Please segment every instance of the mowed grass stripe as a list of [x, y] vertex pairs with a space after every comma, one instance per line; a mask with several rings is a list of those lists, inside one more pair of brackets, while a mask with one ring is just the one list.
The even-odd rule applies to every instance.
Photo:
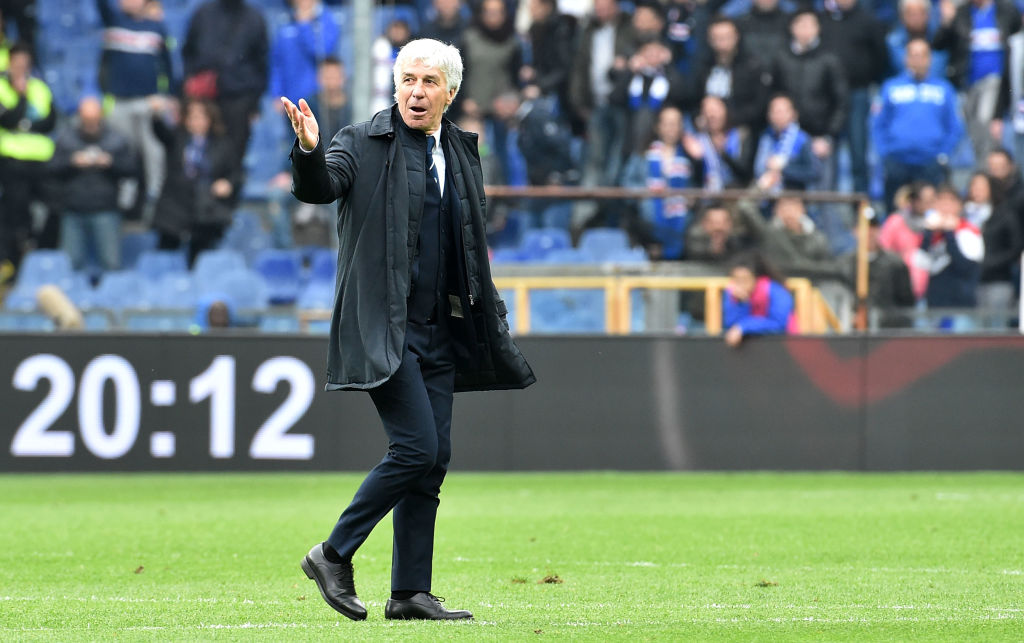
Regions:
[[473, 609], [478, 620], [462, 624], [387, 622], [381, 614], [389, 589], [391, 525], [384, 521], [356, 557], [356, 584], [370, 611], [368, 622], [352, 623], [326, 607], [297, 564], [311, 544], [323, 539], [362, 478], [347, 474], [98, 475], [0, 476], [0, 640], [169, 640], [173, 639], [362, 640], [518, 640], [542, 637], [581, 640], [751, 640], [775, 638], [815, 640], [1022, 640], [1024, 629], [1024, 476], [1017, 474], [618, 474], [452, 474], [446, 482], [438, 520], [434, 588], [452, 607]]

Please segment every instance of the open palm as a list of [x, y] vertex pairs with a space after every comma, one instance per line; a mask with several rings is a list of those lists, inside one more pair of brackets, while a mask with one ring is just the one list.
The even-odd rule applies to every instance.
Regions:
[[299, 99], [298, 106], [285, 97], [280, 97], [296, 136], [303, 149], [312, 150], [316, 145], [319, 139], [319, 127], [310, 107], [305, 99]]

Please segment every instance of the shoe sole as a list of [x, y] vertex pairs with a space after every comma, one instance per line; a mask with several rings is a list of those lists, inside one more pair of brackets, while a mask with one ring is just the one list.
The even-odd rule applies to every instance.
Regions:
[[315, 573], [311, 562], [307, 556], [301, 561], [301, 567], [306, 576], [310, 579], [314, 581], [322, 597], [327, 604], [336, 611], [352, 620], [358, 621], [365, 620], [368, 616], [365, 614], [351, 613], [336, 605], [329, 600], [318, 578]]

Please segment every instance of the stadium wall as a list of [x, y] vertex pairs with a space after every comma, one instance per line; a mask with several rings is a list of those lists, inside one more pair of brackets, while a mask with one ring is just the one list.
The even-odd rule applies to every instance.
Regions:
[[[518, 340], [538, 375], [538, 384], [525, 391], [462, 394], [456, 396], [453, 467], [460, 470], [746, 470], [955, 470], [1024, 468], [1024, 337], [923, 337], [761, 338], [732, 351], [714, 338], [531, 336]], [[80, 336], [50, 335], [0, 335], [0, 471], [365, 470], [377, 462], [386, 446], [374, 409], [364, 393], [323, 393], [324, 338], [249, 336]]]

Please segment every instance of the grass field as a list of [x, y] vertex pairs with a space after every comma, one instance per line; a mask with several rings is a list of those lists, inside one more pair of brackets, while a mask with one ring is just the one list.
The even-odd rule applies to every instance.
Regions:
[[453, 474], [445, 484], [438, 524], [434, 590], [454, 607], [474, 610], [476, 621], [456, 624], [384, 621], [382, 611], [389, 590], [390, 522], [382, 523], [356, 557], [356, 584], [371, 613], [367, 622], [350, 622], [327, 607], [297, 565], [312, 543], [323, 539], [360, 479], [352, 474], [0, 476], [0, 640], [165, 640], [169, 639], [292, 640], [821, 640], [1024, 640], [1024, 476], [1005, 474], [931, 475], [767, 474]]

